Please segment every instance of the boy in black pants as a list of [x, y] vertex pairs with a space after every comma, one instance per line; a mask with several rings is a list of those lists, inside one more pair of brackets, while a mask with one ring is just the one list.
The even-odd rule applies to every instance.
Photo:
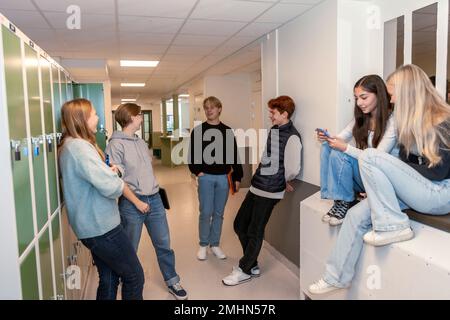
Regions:
[[285, 191], [292, 192], [293, 188], [289, 183], [299, 174], [301, 166], [301, 151], [302, 147], [300, 135], [290, 119], [295, 110], [295, 105], [291, 97], [283, 96], [268, 102], [270, 118], [273, 125], [268, 138], [265, 151], [258, 168], [252, 179], [251, 187], [239, 210], [234, 222], [234, 229], [240, 240], [244, 255], [239, 262], [239, 266], [233, 267], [233, 272], [222, 280], [225, 285], [234, 286], [250, 280], [260, 275], [260, 271], [257, 261], [262, 245], [265, 227], [275, 206], [284, 196]]

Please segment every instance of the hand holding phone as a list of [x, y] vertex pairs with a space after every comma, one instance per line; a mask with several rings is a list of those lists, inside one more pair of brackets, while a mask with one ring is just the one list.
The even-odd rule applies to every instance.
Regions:
[[327, 142], [330, 137], [331, 139], [331, 136], [329, 132], [325, 129], [317, 128], [316, 130], [318, 139], [321, 143], [326, 142]]
[[331, 136], [329, 132], [326, 129], [318, 128], [315, 130], [319, 133], [321, 133], [328, 138], [332, 137]]

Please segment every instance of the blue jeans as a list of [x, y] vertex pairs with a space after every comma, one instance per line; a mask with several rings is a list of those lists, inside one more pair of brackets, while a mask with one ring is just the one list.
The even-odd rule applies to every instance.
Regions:
[[135, 251], [137, 252], [142, 232], [143, 225], [145, 225], [154, 247], [160, 269], [167, 286], [172, 286], [181, 280], [176, 272], [175, 267], [175, 255], [170, 246], [170, 234], [166, 216], [166, 212], [159, 193], [149, 196], [137, 196], [140, 200], [149, 204], [150, 208], [150, 212], [146, 214], [142, 214], [130, 201], [123, 197], [120, 198], [119, 207], [123, 227], [130, 240]]
[[425, 178], [409, 166], [394, 156], [379, 151], [375, 149], [367, 149], [360, 158], [361, 175], [367, 190], [368, 198], [364, 200], [349, 210], [340, 230], [336, 243], [327, 262], [324, 279], [327, 283], [341, 288], [349, 286], [354, 276], [355, 268], [363, 246], [363, 235], [373, 229], [377, 231], [400, 230], [409, 227], [409, 220], [406, 214], [401, 211], [409, 207], [420, 212], [424, 212], [435, 215], [447, 214], [450, 210], [450, 179], [438, 182], [434, 182]]
[[80, 240], [90, 250], [97, 268], [99, 275], [99, 286], [97, 290], [97, 300], [115, 300], [117, 296], [117, 292], [120, 278], [122, 279], [122, 300], [143, 300], [144, 273], [138, 258], [130, 242], [121, 225], [102, 236]]
[[327, 142], [322, 144], [320, 169], [321, 191], [321, 195], [322, 199], [340, 200], [351, 202], [355, 200], [355, 192], [364, 192], [364, 187], [362, 182], [358, 165], [358, 160], [340, 151], [332, 149]]
[[362, 154], [359, 161], [362, 178], [367, 191], [371, 212], [373, 227], [374, 231], [392, 231], [401, 230], [409, 227], [409, 219], [407, 215], [403, 213], [399, 204], [399, 200], [409, 207], [416, 211], [432, 215], [447, 215], [450, 211], [450, 179], [439, 181], [431, 181], [424, 177], [414, 169], [399, 159], [388, 154], [379, 151], [375, 149], [367, 149]]
[[208, 246], [219, 246], [221, 236], [224, 212], [225, 206], [228, 198], [229, 190], [227, 175], [217, 175], [205, 174], [202, 176], [198, 177], [198, 191], [200, 207], [199, 228], [200, 246], [204, 247]]

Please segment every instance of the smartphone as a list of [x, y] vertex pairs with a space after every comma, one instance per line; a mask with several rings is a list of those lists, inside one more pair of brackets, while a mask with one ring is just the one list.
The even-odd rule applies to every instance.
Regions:
[[326, 137], [330, 138], [331, 137], [328, 131], [320, 128], [317, 128], [316, 131], [319, 132], [323, 133]]

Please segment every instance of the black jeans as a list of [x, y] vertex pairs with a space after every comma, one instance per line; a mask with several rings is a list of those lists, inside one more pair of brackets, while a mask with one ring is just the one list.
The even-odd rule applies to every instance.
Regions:
[[122, 279], [122, 300], [143, 300], [144, 273], [135, 251], [128, 237], [125, 233], [122, 226], [121, 225], [101, 236], [80, 240], [91, 252], [99, 274], [99, 286], [97, 290], [97, 300], [115, 300], [117, 296], [117, 292], [120, 278]]
[[277, 199], [271, 199], [258, 196], [250, 192], [248, 192], [245, 199], [240, 208], [234, 221], [234, 229], [240, 240], [244, 255], [239, 262], [239, 267], [247, 274], [251, 274], [251, 269], [257, 265], [257, 259], [261, 249], [264, 236], [264, 231], [274, 207], [281, 200]]

